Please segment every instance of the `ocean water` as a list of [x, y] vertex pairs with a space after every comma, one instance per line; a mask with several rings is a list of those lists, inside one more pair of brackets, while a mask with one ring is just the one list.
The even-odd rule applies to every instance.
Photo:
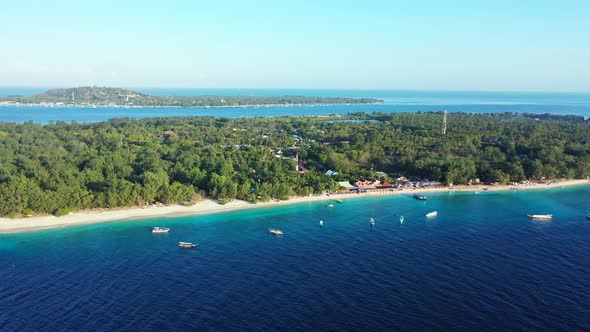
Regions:
[[[245, 96], [260, 95], [264, 96], [283, 95], [325, 96], [332, 97], [370, 97], [384, 100], [384, 104], [374, 105], [305, 106], [245, 108], [127, 108], [101, 107], [97, 108], [81, 107], [0, 106], [0, 121], [21, 123], [28, 121], [43, 123], [58, 121], [96, 122], [113, 118], [128, 117], [140, 118], [170, 116], [260, 117], [281, 116], [291, 115], [295, 116], [330, 115], [334, 114], [343, 115], [355, 112], [371, 113], [376, 112], [390, 113], [401, 112], [422, 112], [447, 110], [451, 112], [484, 113], [547, 113], [564, 115], [569, 114], [590, 117], [590, 93], [535, 93], [511, 92], [414, 91], [356, 90], [312, 90], [266, 89], [136, 89], [147, 93], [159, 95], [241, 95]], [[15, 95], [30, 95], [46, 90], [42, 88], [0, 88], [0, 96]]]
[[[330, 209], [320, 202], [271, 207], [212, 215], [112, 223], [30, 233], [0, 236], [0, 331], [56, 331], [67, 330], [100, 331], [139, 330], [143, 331], [234, 330], [534, 330], [569, 331], [590, 330], [590, 221], [584, 217], [590, 210], [590, 185], [546, 191], [532, 191], [430, 194], [425, 202], [415, 200], [410, 195], [348, 199]], [[526, 213], [553, 213], [554, 219], [545, 223], [528, 220]], [[199, 248], [187, 251], [177, 247], [177, 241], [199, 242]], [[170, 234], [151, 234], [150, 228], [155, 225], [170, 227]], [[266, 232], [269, 227], [283, 229], [285, 236], [275, 238]], [[438, 218], [426, 219], [424, 214], [438, 210]], [[374, 228], [368, 223], [372, 216], [375, 220]], [[319, 219], [325, 221], [325, 227], [319, 228]], [[398, 221], [401, 214], [406, 218], [403, 224]]]

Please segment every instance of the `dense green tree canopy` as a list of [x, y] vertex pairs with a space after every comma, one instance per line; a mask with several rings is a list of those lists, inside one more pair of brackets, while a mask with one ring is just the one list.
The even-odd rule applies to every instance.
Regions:
[[[116, 119], [104, 122], [83, 124], [58, 122], [47, 125], [0, 123], [0, 215], [39, 213], [60, 213], [73, 210], [150, 204], [155, 202], [172, 203], [191, 202], [198, 192], [205, 192], [211, 197], [227, 200], [237, 198], [251, 201], [288, 198], [293, 195], [304, 195], [338, 189], [337, 181], [377, 177], [375, 171], [415, 178], [437, 180], [446, 183], [463, 184], [474, 178], [492, 182], [520, 181], [526, 179], [555, 178], [584, 178], [590, 176], [590, 124], [588, 120], [572, 117], [537, 118], [507, 114], [485, 115], [449, 114], [447, 135], [442, 134], [442, 113], [401, 113], [397, 114], [355, 114], [345, 117], [295, 117], [230, 119], [209, 117], [132, 119]], [[337, 176], [325, 175], [326, 169], [340, 172]], [[300, 162], [296, 169], [296, 155]]]

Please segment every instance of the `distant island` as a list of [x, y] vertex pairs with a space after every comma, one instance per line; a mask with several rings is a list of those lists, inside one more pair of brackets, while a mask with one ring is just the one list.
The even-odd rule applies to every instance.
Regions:
[[368, 98], [324, 97], [298, 96], [215, 96], [211, 95], [189, 96], [157, 96], [119, 88], [93, 86], [62, 89], [52, 89], [40, 94], [32, 96], [11, 96], [0, 98], [0, 105], [25, 104], [50, 105], [90, 105], [115, 106], [162, 107], [228, 107], [251, 106], [266, 106], [277, 105], [281, 106], [294, 105], [322, 105], [345, 104], [371, 104], [382, 103], [383, 100]]

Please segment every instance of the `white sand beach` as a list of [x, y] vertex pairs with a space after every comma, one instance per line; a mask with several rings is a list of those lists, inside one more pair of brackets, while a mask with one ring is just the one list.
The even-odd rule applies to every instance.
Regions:
[[466, 191], [471, 192], [521, 190], [536, 190], [560, 188], [565, 186], [586, 185], [590, 184], [590, 180], [560, 180], [545, 184], [536, 183], [536, 184], [514, 186], [510, 185], [487, 185], [457, 186], [451, 189], [447, 188], [388, 190], [375, 192], [327, 195], [303, 197], [294, 197], [287, 201], [273, 201], [255, 204], [238, 199], [222, 205], [213, 200], [207, 199], [190, 206], [174, 205], [142, 208], [137, 207], [83, 211], [76, 212], [69, 215], [60, 217], [50, 216], [37, 216], [12, 219], [0, 218], [0, 234], [28, 232], [46, 229], [75, 226], [106, 222], [137, 220], [143, 220], [153, 218], [172, 217], [208, 214], [254, 208], [340, 199], [347, 199], [371, 196], [408, 194], [437, 192]]

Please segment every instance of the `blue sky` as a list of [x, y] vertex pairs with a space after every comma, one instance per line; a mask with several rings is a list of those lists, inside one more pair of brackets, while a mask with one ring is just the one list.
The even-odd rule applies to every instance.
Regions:
[[379, 89], [449, 90], [590, 91], [590, 1], [557, 0], [485, 1], [420, 0], [412, 1], [321, 1], [252, 1], [209, 0], [126, 1], [7, 0], [0, 2], [0, 28], [3, 45], [0, 49], [0, 86], [56, 86], [101, 85], [135, 87]]

